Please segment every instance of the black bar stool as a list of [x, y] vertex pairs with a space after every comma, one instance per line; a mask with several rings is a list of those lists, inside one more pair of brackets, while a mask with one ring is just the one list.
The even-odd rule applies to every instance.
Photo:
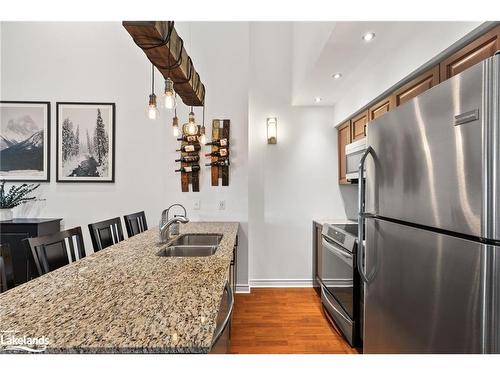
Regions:
[[91, 224], [88, 225], [95, 253], [107, 247], [115, 244], [119, 242], [124, 240], [120, 217], [115, 218]]
[[85, 252], [81, 227], [74, 228], [57, 233], [23, 240], [24, 244], [31, 253], [35, 265], [39, 275], [42, 275], [68, 264], [76, 261], [85, 257]]
[[131, 237], [142, 232], [146, 231], [148, 228], [144, 211], [139, 212], [127, 215], [124, 216], [124, 220], [127, 232], [128, 237]]

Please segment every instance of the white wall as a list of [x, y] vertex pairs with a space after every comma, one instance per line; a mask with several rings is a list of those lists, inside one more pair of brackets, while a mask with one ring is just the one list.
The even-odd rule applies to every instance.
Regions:
[[[229, 187], [210, 187], [209, 171], [201, 173], [201, 193], [181, 193], [179, 175], [174, 173], [177, 143], [170, 132], [171, 117], [163, 113], [160, 121], [152, 122], [144, 118], [150, 86], [150, 66], [144, 54], [132, 41], [129, 35], [119, 22], [91, 23], [17, 23], [1, 22], [1, 100], [37, 100], [50, 101], [52, 105], [51, 128], [51, 182], [42, 184], [39, 195], [47, 200], [25, 206], [15, 211], [15, 216], [63, 217], [63, 227], [83, 226], [87, 252], [92, 248], [86, 225], [93, 222], [145, 209], [149, 226], [156, 226], [162, 209], [174, 202], [184, 203], [192, 220], [233, 220], [241, 222], [238, 276], [238, 283], [247, 284], [247, 232], [248, 190], [247, 167], [248, 149], [247, 132], [248, 110], [248, 51], [249, 29], [248, 23], [213, 23], [179, 24], [178, 29], [207, 88], [206, 123], [210, 123], [212, 118], [231, 118], [232, 164]], [[116, 102], [116, 182], [112, 184], [67, 184], [55, 182], [55, 105], [57, 101]], [[161, 77], [157, 72], [156, 94], [160, 93], [163, 88]], [[179, 118], [187, 120], [187, 107], [180, 105]], [[218, 200], [226, 200], [226, 211], [217, 211]], [[201, 200], [201, 210], [194, 211], [192, 202], [196, 199]], [[197, 119], [201, 122], [201, 110], [196, 110]]]
[[[253, 286], [282, 285], [310, 285], [312, 277], [311, 227], [313, 218], [345, 218], [344, 204], [338, 186], [336, 129], [331, 129], [333, 110], [328, 108], [291, 107], [292, 69], [292, 23], [252, 23], [250, 27], [250, 68], [251, 74], [249, 106], [249, 228], [250, 282]], [[266, 141], [266, 117], [278, 117], [278, 145], [268, 145]]]
[[[116, 103], [116, 184], [56, 184], [54, 172], [51, 183], [43, 183], [39, 194], [47, 201], [27, 205], [15, 212], [19, 216], [64, 217], [64, 227], [68, 228], [144, 209], [150, 226], [155, 226], [164, 207], [176, 201], [185, 204], [192, 220], [233, 220], [242, 222], [238, 260], [238, 283], [243, 286], [249, 282], [254, 285], [309, 285], [312, 275], [311, 223], [314, 218], [342, 218], [355, 216], [356, 186], [338, 186], [336, 120], [344, 114], [353, 111], [377, 92], [367, 92], [360, 98], [348, 95], [336, 110], [324, 107], [292, 107], [294, 43], [292, 23], [237, 23], [223, 22], [181, 23], [175, 24], [207, 87], [206, 124], [213, 118], [230, 118], [232, 122], [232, 164], [229, 187], [211, 187], [208, 170], [201, 174], [201, 193], [181, 193], [179, 177], [174, 171], [177, 144], [170, 132], [171, 117], [164, 114], [158, 122], [147, 121], [144, 114], [150, 87], [150, 65], [120, 23], [3, 23], [1, 27], [1, 100], [50, 100], [55, 115], [55, 101], [103, 101]], [[266, 145], [266, 117], [278, 117], [278, 145]], [[52, 171], [55, 171], [55, 116], [52, 116]], [[424, 59], [438, 52], [434, 45], [427, 51], [420, 51]], [[390, 82], [398, 77], [389, 70], [382, 82]], [[188, 109], [180, 105], [179, 116], [186, 120]], [[217, 210], [219, 200], [226, 200], [226, 211]], [[156, 93], [160, 93], [163, 85], [157, 73]], [[201, 201], [200, 211], [193, 210], [193, 200]], [[91, 248], [86, 228], [86, 246]], [[201, 110], [196, 110], [197, 117], [201, 121]]]

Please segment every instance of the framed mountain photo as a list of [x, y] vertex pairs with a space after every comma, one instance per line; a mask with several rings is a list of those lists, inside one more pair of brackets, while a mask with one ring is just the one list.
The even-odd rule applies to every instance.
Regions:
[[115, 154], [115, 103], [80, 103], [58, 102], [56, 111], [57, 137], [56, 169], [58, 182], [114, 182]]
[[50, 177], [50, 102], [18, 101], [0, 101], [0, 180], [13, 181], [49, 181]]

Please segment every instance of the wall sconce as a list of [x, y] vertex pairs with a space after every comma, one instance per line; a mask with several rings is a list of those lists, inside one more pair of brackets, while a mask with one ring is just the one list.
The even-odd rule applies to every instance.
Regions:
[[270, 144], [277, 144], [277, 118], [273, 117], [274, 118], [267, 118], [267, 143]]

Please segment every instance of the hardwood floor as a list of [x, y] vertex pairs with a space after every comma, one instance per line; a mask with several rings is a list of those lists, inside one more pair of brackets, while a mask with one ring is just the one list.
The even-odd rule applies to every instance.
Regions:
[[269, 354], [280, 353], [284, 354], [315, 353], [357, 353], [328, 322], [322, 310], [320, 299], [312, 288], [254, 288], [250, 294], [235, 294], [235, 307], [232, 324], [231, 352], [243, 354]]

